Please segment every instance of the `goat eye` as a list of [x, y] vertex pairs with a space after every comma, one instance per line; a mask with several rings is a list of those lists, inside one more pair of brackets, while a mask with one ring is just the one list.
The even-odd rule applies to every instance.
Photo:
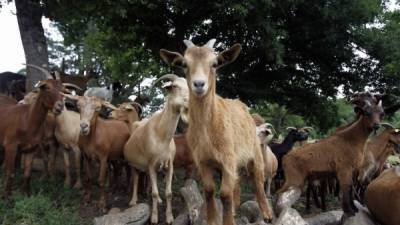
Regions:
[[215, 60], [212, 64], [212, 67], [215, 68], [218, 66], [218, 62], [216, 61]]

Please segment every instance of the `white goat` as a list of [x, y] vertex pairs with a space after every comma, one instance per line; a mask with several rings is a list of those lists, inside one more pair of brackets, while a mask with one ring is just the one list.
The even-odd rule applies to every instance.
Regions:
[[84, 96], [90, 97], [95, 96], [106, 101], [111, 102], [113, 97], [113, 83], [112, 85], [111, 83], [109, 87], [91, 87], [87, 89], [84, 93]]
[[74, 154], [75, 160], [76, 181], [73, 187], [78, 189], [82, 187], [81, 176], [80, 177], [81, 165], [81, 152], [78, 146], [79, 137], [80, 133], [80, 114], [76, 112], [67, 110], [63, 110], [56, 118], [55, 134], [56, 138], [59, 143], [60, 147], [63, 151], [64, 160], [65, 178], [64, 184], [69, 187], [71, 183], [69, 152], [68, 150], [72, 150]]
[[272, 130], [274, 130], [272, 125], [268, 123], [264, 123], [256, 127], [256, 132], [260, 140], [264, 162], [265, 169], [264, 170], [266, 181], [265, 189], [266, 189], [267, 196], [270, 197], [271, 193], [270, 189], [271, 189], [272, 180], [276, 174], [278, 167], [278, 163], [277, 159], [275, 155], [272, 151], [268, 144], [272, 139], [274, 135], [273, 134]]
[[171, 202], [172, 196], [171, 185], [173, 173], [173, 162], [176, 150], [175, 144], [173, 138], [181, 113], [187, 111], [188, 100], [189, 96], [187, 84], [185, 79], [172, 74], [167, 74], [158, 79], [156, 83], [163, 79], [168, 79], [172, 82], [168, 82], [162, 86], [167, 90], [168, 94], [166, 102], [162, 111], [155, 114], [147, 120], [143, 120], [134, 124], [132, 133], [124, 148], [124, 154], [125, 158], [132, 167], [133, 181], [133, 194], [129, 205], [135, 205], [137, 201], [138, 177], [137, 170], [148, 172], [150, 177], [152, 190], [152, 205], [151, 224], [158, 224], [158, 202], [161, 201], [158, 190], [156, 168], [167, 169], [166, 178], [166, 187], [165, 192], [167, 204], [166, 211], [166, 223], [170, 225], [173, 221]]

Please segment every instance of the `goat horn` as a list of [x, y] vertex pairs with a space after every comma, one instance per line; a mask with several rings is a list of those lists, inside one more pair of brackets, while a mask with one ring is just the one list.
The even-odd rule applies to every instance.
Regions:
[[74, 95], [69, 94], [61, 93], [64, 97], [69, 98], [75, 100], [77, 100], [81, 97], [80, 96]]
[[102, 105], [111, 109], [115, 110], [119, 109], [110, 103], [111, 102], [106, 101], [102, 101]]
[[396, 128], [392, 125], [388, 123], [380, 123], [380, 125], [384, 127], [386, 129], [394, 129]]
[[29, 66], [38, 70], [42, 72], [46, 75], [47, 79], [53, 79], [52, 75], [50, 73], [47, 69], [42, 68], [42, 67], [31, 64], [22, 64], [28, 66]]
[[297, 128], [293, 127], [287, 127], [286, 130], [297, 130]]
[[310, 131], [310, 130], [314, 130], [314, 128], [309, 126], [305, 126], [307, 127], [303, 127], [302, 129]]
[[74, 84], [70, 83], [64, 83], [62, 84], [66, 87], [73, 88], [77, 90], [82, 90], [80, 87]]
[[269, 123], [264, 123], [266, 127], [270, 127], [273, 131], [276, 135], [277, 133], [273, 125]]
[[57, 71], [54, 72], [56, 79], [57, 80], [61, 80], [60, 75], [61, 74]]
[[208, 47], [213, 49], [214, 47], [214, 45], [216, 41], [216, 39], [212, 39], [210, 40], [204, 45], [202, 46], [207, 47]]
[[382, 100], [380, 100], [378, 104], [378, 107], [382, 107]]
[[151, 89], [154, 88], [155, 85], [160, 81], [166, 79], [168, 79], [172, 81], [177, 80], [175, 79], [180, 78], [177, 75], [173, 74], [166, 74], [162, 76], [155, 81], [152, 86]]
[[183, 41], [187, 48], [194, 47], [195, 46], [193, 42], [189, 40], [183, 40]]
[[139, 103], [135, 102], [130, 102], [130, 105], [135, 106], [137, 106], [139, 108], [141, 112], [138, 112], [138, 114], [139, 114], [144, 111], [143, 108]]

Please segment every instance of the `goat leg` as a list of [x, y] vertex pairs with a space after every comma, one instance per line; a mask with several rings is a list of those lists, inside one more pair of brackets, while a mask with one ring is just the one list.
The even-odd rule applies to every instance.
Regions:
[[81, 152], [78, 146], [73, 146], [72, 149], [74, 154], [75, 162], [75, 163], [76, 181], [73, 187], [73, 188], [78, 189], [80, 189], [82, 187], [81, 174]]
[[213, 172], [211, 168], [208, 167], [208, 165], [202, 165], [199, 169], [199, 174], [200, 174], [203, 185], [205, 196], [207, 215], [207, 224], [210, 225], [215, 225], [220, 224], [216, 221], [218, 221], [217, 214], [218, 216], [218, 210], [216, 206], [215, 193], [215, 184], [213, 176]]
[[31, 173], [33, 157], [35, 153], [36, 152], [28, 152], [30, 153], [26, 153], [24, 159], [24, 175], [22, 187], [22, 192], [26, 194], [28, 196], [30, 196], [30, 185]]
[[169, 164], [168, 169], [166, 176], [166, 184], [165, 193], [167, 206], [166, 209], [166, 223], [168, 224], [172, 224], [173, 220], [174, 220], [172, 212], [172, 204], [171, 206], [172, 198], [172, 187], [173, 171], [173, 160], [169, 160]]
[[5, 163], [6, 181], [5, 190], [3, 198], [7, 201], [9, 201], [9, 197], [12, 193], [12, 188], [15, 175], [15, 164], [17, 152], [17, 145], [13, 143], [14, 144], [9, 144], [4, 146], [5, 153]]
[[151, 184], [152, 192], [152, 205], [151, 220], [151, 224], [158, 224], [158, 208], [159, 194], [157, 184], [157, 175], [155, 169], [155, 165], [149, 165], [149, 169], [148, 167]]
[[70, 159], [69, 152], [65, 149], [63, 147], [62, 152], [63, 152], [64, 168], [65, 177], [64, 184], [65, 187], [69, 187], [71, 186], [71, 182], [70, 165]]
[[105, 157], [100, 159], [100, 169], [99, 178], [98, 182], [100, 187], [100, 198], [98, 204], [98, 208], [104, 211], [105, 211], [106, 205], [107, 193], [105, 189], [106, 184], [107, 168], [107, 157]]

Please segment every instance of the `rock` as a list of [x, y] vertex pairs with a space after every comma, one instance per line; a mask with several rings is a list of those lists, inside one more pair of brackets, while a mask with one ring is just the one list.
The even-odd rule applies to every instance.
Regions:
[[[192, 221], [192, 225], [207, 225], [206, 206], [206, 204], [205, 201], [201, 207], [200, 213], [196, 220], [194, 220]], [[221, 203], [220, 199], [216, 199], [218, 214], [218, 219], [217, 224], [222, 224], [222, 201]]]
[[245, 217], [248, 219], [249, 223], [253, 223], [257, 221], [264, 219], [260, 210], [257, 202], [250, 200], [252, 201], [247, 201], [241, 205], [239, 209], [240, 213], [240, 215]]
[[236, 224], [239, 225], [245, 225], [249, 224], [249, 219], [248, 221], [247, 217], [244, 216], [240, 217], [240, 218], [236, 220]]
[[306, 221], [305, 221], [295, 209], [289, 208], [285, 208], [281, 213], [279, 217], [275, 222], [274, 225], [307, 225]]
[[189, 217], [187, 213], [182, 213], [184, 214], [180, 214], [178, 217], [177, 216], [174, 220], [172, 224], [173, 225], [189, 225], [190, 223]]
[[108, 211], [108, 214], [113, 214], [118, 213], [122, 212], [120, 211], [122, 210], [116, 207], [112, 208]]
[[125, 210], [122, 212], [110, 214], [107, 214], [103, 216], [95, 218], [94, 220], [94, 224], [97, 225], [141, 225], [146, 224], [150, 217], [150, 208], [148, 204], [142, 203], [141, 203]]
[[321, 213], [315, 216], [308, 218], [305, 219], [306, 222], [310, 225], [338, 225], [340, 222], [341, 218], [343, 214], [343, 211], [335, 210], [336, 211], [332, 211]]
[[200, 192], [196, 181], [192, 179], [189, 179], [185, 181], [185, 186], [180, 189], [180, 193], [182, 196], [186, 205], [186, 211], [189, 215], [190, 222], [191, 221], [193, 221], [197, 220], [200, 214], [200, 211], [204, 201]]
[[379, 225], [374, 222], [368, 209], [360, 204], [359, 202], [355, 201], [354, 202], [355, 206], [357, 207], [358, 211], [355, 215], [356, 216], [349, 217], [344, 214], [343, 215], [341, 220], [343, 221], [342, 225]]

